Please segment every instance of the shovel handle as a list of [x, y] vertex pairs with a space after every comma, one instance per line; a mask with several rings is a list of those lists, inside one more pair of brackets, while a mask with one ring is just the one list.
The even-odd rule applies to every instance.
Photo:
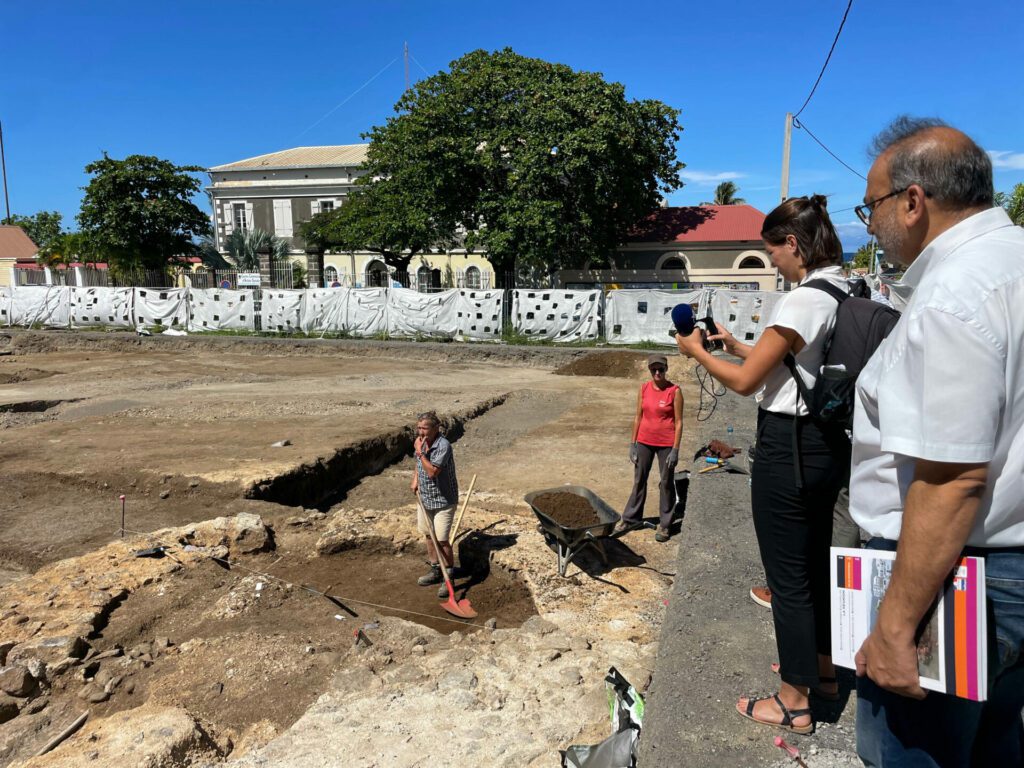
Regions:
[[450, 541], [453, 545], [457, 538], [457, 534], [460, 527], [461, 521], [467, 507], [474, 488], [477, 477], [478, 475], [474, 474], [462, 506], [451, 533], [450, 536]]
[[433, 529], [433, 521], [426, 512], [418, 492], [417, 494], [417, 505], [419, 510], [424, 516], [427, 522], [427, 526], [429, 536], [434, 546], [438, 561], [440, 567], [446, 583], [448, 585], [450, 595], [452, 592], [451, 581], [447, 567], [444, 561], [444, 557], [440, 549], [439, 544]]

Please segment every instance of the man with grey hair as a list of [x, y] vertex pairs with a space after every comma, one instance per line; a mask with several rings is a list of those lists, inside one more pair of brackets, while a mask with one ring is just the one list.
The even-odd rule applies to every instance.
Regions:
[[[418, 415], [414, 448], [416, 468], [410, 487], [417, 497], [418, 529], [425, 536], [430, 572], [418, 579], [419, 586], [440, 585], [437, 596], [442, 599], [448, 598], [448, 587], [443, 582], [439, 559], [443, 558], [452, 578], [454, 578], [454, 561], [452, 545], [449, 538], [459, 491], [453, 450], [451, 444], [440, 431], [440, 422], [435, 412], [431, 411]], [[437, 549], [430, 534], [432, 529], [438, 543]]]
[[[1021, 713], [1024, 695], [1024, 229], [1014, 226], [1003, 209], [993, 207], [992, 167], [987, 154], [967, 136], [937, 120], [902, 117], [878, 137], [863, 204], [856, 211], [891, 259], [907, 266], [903, 282], [914, 289], [901, 319], [858, 378], [850, 493], [852, 518], [871, 536], [868, 547], [896, 550], [894, 572], [871, 632], [856, 656], [858, 680], [857, 751], [869, 766], [1018, 766], [1023, 763]], [[983, 703], [921, 690], [915, 641], [923, 619], [959, 557], [965, 554], [985, 557], [988, 622], [989, 700]]]

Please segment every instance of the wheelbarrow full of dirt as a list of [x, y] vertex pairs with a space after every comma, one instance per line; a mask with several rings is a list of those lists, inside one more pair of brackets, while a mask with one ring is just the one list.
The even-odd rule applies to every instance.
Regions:
[[613, 531], [621, 516], [592, 491], [582, 486], [565, 485], [531, 492], [523, 497], [538, 518], [540, 530], [547, 539], [556, 545], [559, 574], [564, 577], [568, 564], [584, 547], [591, 546], [596, 549], [604, 563], [608, 562], [603, 542]]

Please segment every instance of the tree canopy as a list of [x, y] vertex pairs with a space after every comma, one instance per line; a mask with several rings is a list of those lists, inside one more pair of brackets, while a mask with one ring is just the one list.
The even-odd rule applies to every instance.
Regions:
[[877, 244], [873, 240], [859, 247], [855, 253], [852, 262], [852, 266], [857, 269], [865, 269], [872, 270], [875, 265], [875, 258], [877, 250]]
[[717, 205], [741, 205], [746, 203], [745, 199], [736, 196], [739, 191], [738, 185], [731, 181], [723, 181], [716, 187], [714, 200], [712, 204]]
[[500, 278], [516, 266], [546, 271], [578, 265], [613, 251], [638, 221], [656, 209], [662, 194], [679, 188], [681, 164], [675, 158], [679, 111], [654, 100], [627, 100], [622, 84], [606, 82], [599, 73], [577, 72], [567, 66], [525, 57], [506, 49], [498, 52], [474, 51], [451, 63], [450, 68], [415, 84], [395, 105], [396, 116], [370, 131], [366, 183], [344, 206], [312, 222], [308, 230], [325, 247], [368, 248], [381, 253], [394, 264], [408, 263], [407, 253], [454, 240], [486, 251]]
[[201, 166], [179, 166], [153, 156], [131, 155], [122, 160], [112, 159], [104, 153], [103, 158], [87, 165], [84, 170], [93, 176], [86, 188], [78, 219], [81, 229], [95, 249], [115, 269], [164, 269], [174, 257], [194, 254], [197, 249], [196, 238], [210, 233], [209, 217], [190, 199], [201, 190], [200, 180], [189, 174], [204, 171]]
[[3, 223], [18, 226], [23, 229], [39, 249], [40, 257], [44, 259], [49, 256], [59, 242], [62, 236], [62, 213], [55, 211], [40, 211], [29, 216], [14, 214]]

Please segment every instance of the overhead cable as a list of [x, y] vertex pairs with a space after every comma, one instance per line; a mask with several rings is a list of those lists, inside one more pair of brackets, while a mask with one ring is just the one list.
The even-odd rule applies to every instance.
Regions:
[[821, 141], [809, 130], [805, 124], [798, 120], [794, 115], [793, 122], [794, 127], [803, 130], [823, 149], [838, 162], [860, 178], [867, 181], [865, 176], [853, 168], [840, 158]]
[[396, 57], [342, 101], [309, 126], [294, 137], [299, 138], [347, 103], [394, 64], [397, 62], [400, 57]]
[[849, 0], [847, 7], [828, 54], [816, 80], [811, 90], [801, 108], [795, 113], [794, 117], [799, 116], [809, 103], [815, 92], [829, 63], [832, 54], [835, 48], [852, 5], [853, 0]]

